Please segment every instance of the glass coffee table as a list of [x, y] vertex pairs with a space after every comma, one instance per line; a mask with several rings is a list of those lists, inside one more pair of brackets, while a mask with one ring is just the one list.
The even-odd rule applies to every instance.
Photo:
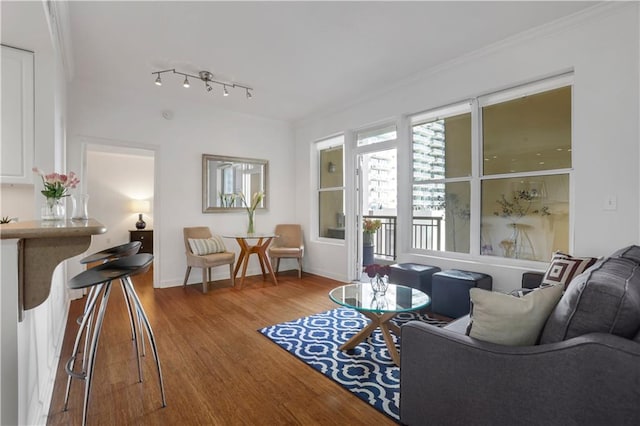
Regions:
[[400, 337], [400, 327], [389, 321], [399, 313], [414, 311], [427, 307], [430, 303], [430, 297], [425, 293], [417, 289], [397, 284], [389, 284], [385, 293], [374, 293], [370, 283], [354, 283], [338, 287], [330, 291], [329, 296], [331, 300], [340, 305], [354, 309], [369, 318], [371, 322], [340, 347], [340, 350], [349, 350], [354, 348], [374, 332], [376, 328], [380, 328], [390, 355], [396, 365], [400, 366], [400, 358], [390, 331]]

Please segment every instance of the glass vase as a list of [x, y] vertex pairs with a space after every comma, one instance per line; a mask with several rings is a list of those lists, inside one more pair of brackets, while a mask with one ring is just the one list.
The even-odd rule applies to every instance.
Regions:
[[89, 196], [86, 194], [78, 194], [71, 197], [72, 201], [72, 205], [73, 211], [71, 219], [76, 221], [81, 220], [88, 220], [88, 200]]
[[388, 277], [380, 275], [381, 274], [376, 274], [376, 276], [370, 279], [371, 286], [374, 294], [385, 294], [387, 290], [388, 286]]
[[255, 215], [255, 211], [248, 211], [248, 221], [247, 234], [251, 235], [255, 233], [254, 224]]
[[62, 198], [46, 198], [45, 203], [41, 209], [41, 219], [44, 221], [55, 221], [64, 220], [66, 211], [64, 201]]

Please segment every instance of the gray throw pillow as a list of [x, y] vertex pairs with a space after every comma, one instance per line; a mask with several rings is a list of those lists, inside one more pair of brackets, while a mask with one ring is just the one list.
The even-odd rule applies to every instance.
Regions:
[[640, 265], [630, 260], [619, 257], [609, 257], [599, 262], [587, 271], [574, 278], [547, 321], [540, 340], [541, 344], [557, 342], [593, 332], [608, 333], [631, 339], [637, 334], [640, 327]]

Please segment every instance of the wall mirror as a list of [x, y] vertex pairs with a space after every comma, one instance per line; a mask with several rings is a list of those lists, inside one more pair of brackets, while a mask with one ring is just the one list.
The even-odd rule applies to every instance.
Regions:
[[[244, 209], [244, 206], [238, 194], [245, 195], [247, 203], [251, 203], [251, 197], [258, 192], [267, 193], [268, 160], [222, 156], [203, 154], [202, 159], [202, 195], [203, 213], [229, 212]], [[257, 209], [266, 209], [268, 197], [264, 197]]]

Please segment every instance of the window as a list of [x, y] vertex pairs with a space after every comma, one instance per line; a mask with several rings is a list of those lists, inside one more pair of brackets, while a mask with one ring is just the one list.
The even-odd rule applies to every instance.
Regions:
[[490, 96], [480, 100], [482, 124], [483, 173], [481, 187], [481, 254], [529, 260], [547, 261], [554, 250], [569, 251], [569, 187], [571, 164], [571, 119], [572, 113], [571, 86], [555, 87], [551, 86], [535, 93], [520, 94], [512, 99], [494, 99]]
[[412, 247], [418, 249], [470, 253], [470, 185], [472, 172], [471, 167], [471, 107], [469, 102], [415, 117], [412, 122], [413, 166], [413, 200]]
[[318, 180], [319, 184], [318, 189], [318, 235], [325, 238], [344, 239], [345, 226], [344, 203], [344, 160], [343, 156], [344, 150], [344, 137], [340, 136], [318, 142], [317, 149], [319, 153], [318, 158], [319, 163], [318, 168], [319, 175]]
[[413, 151], [413, 202], [412, 245], [414, 249], [476, 254], [547, 262], [554, 250], [569, 251], [569, 185], [571, 174], [572, 124], [571, 75], [548, 80], [481, 97], [476, 101], [443, 108], [411, 118]]

